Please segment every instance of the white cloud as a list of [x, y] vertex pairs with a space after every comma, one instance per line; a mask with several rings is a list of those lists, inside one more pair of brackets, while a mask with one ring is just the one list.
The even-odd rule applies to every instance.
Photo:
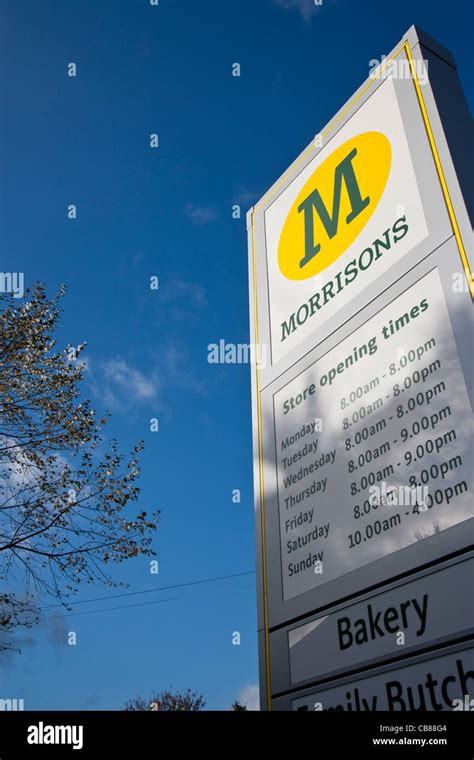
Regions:
[[207, 305], [206, 294], [205, 288], [201, 284], [192, 282], [187, 282], [177, 276], [168, 283], [165, 283], [160, 294], [163, 301], [174, 302], [180, 305], [189, 305], [199, 307], [203, 307]]
[[191, 222], [197, 226], [203, 226], [217, 220], [218, 214], [214, 208], [207, 206], [199, 206], [192, 203], [188, 203], [185, 208], [186, 215], [191, 221]]
[[169, 281], [163, 281], [160, 285], [160, 298], [156, 299], [157, 309], [157, 316], [160, 322], [166, 322], [166, 326], [168, 333], [170, 328], [170, 324], [176, 324], [186, 322], [194, 324], [207, 304], [206, 290], [200, 283], [186, 281], [178, 277], [172, 277]]
[[146, 378], [144, 374], [132, 367], [123, 359], [111, 359], [104, 363], [104, 373], [105, 377], [108, 381], [124, 391], [133, 398], [140, 400], [145, 400], [153, 398], [156, 394], [157, 390], [156, 383], [152, 380]]
[[38, 468], [34, 461], [30, 459], [27, 452], [17, 438], [5, 435], [0, 436], [0, 448], [3, 449], [3, 460], [0, 464], [0, 494], [4, 500], [8, 491], [11, 499], [17, 494], [25, 489], [31, 489], [38, 482]]
[[236, 194], [235, 199], [235, 203], [241, 205], [250, 206], [264, 193], [260, 192], [257, 192], [246, 187], [242, 187]]
[[166, 383], [171, 384], [174, 388], [179, 387], [191, 390], [202, 395], [206, 395], [206, 385], [197, 379], [194, 373], [189, 369], [188, 354], [180, 349], [175, 345], [170, 344], [162, 349], [162, 357], [165, 371], [164, 374]]
[[161, 384], [156, 374], [152, 377], [145, 374], [132, 366], [120, 357], [112, 358], [100, 363], [91, 363], [90, 356], [87, 367], [87, 375], [90, 387], [96, 397], [101, 399], [106, 408], [122, 411], [130, 407], [130, 404], [152, 400], [156, 399], [161, 388]]
[[239, 693], [237, 699], [239, 703], [246, 706], [248, 710], [253, 711], [260, 711], [259, 694], [259, 689], [258, 685], [250, 685], [243, 688]]
[[297, 10], [301, 15], [305, 23], [310, 23], [317, 10], [321, 7], [315, 4], [314, 0], [273, 0], [276, 5], [284, 10]]

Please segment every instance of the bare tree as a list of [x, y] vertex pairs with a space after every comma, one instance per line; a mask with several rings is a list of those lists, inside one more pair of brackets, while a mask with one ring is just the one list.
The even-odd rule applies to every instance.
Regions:
[[205, 699], [203, 695], [189, 689], [184, 692], [173, 692], [170, 690], [165, 690], [152, 694], [147, 700], [139, 696], [127, 702], [124, 708], [125, 711], [202, 711], [205, 705]]
[[58, 323], [64, 288], [52, 299], [47, 298], [42, 285], [38, 285], [20, 302], [9, 295], [0, 296], [0, 481], [0, 582], [24, 588], [25, 598], [20, 599], [7, 592], [0, 594], [0, 631], [24, 622], [23, 614], [46, 593], [63, 600], [82, 582], [99, 582], [114, 586], [105, 565], [141, 555], [154, 555], [151, 545], [151, 533], [156, 527], [159, 513], [155, 511], [148, 517], [145, 511], [125, 517], [126, 508], [138, 498], [138, 456], [143, 446], [139, 442], [127, 458], [120, 452], [114, 439], [106, 447], [101, 433], [107, 417], [98, 418], [89, 401], [81, 399], [80, 384], [83, 379], [84, 365], [78, 358], [85, 346], [58, 348], [53, 335]]
[[237, 700], [235, 700], [231, 707], [231, 711], [248, 711], [248, 710], [247, 706], [241, 703]]

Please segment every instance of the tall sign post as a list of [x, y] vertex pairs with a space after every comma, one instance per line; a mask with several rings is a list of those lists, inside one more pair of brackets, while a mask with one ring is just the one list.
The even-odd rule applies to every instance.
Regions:
[[474, 692], [473, 629], [473, 500], [472, 397], [474, 366], [472, 356], [472, 223], [473, 219], [472, 126], [451, 53], [414, 27], [248, 214], [249, 267], [252, 338], [259, 349], [252, 383], [261, 709], [453, 710]]

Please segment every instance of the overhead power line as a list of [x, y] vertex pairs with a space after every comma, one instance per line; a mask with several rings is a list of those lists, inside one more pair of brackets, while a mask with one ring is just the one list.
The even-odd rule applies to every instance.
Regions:
[[62, 615], [55, 615], [45, 618], [46, 620], [59, 619], [65, 617], [87, 615], [102, 612], [107, 612], [115, 610], [121, 610], [135, 607], [144, 606], [172, 601], [185, 599], [187, 597], [174, 597], [171, 598], [133, 604], [107, 608], [107, 607], [100, 608], [95, 610], [91, 610], [83, 612], [67, 612]]
[[[165, 599], [152, 600], [147, 602], [143, 602], [135, 604], [122, 605], [114, 607], [101, 607], [97, 609], [80, 612], [64, 612], [63, 614], [46, 617], [45, 620], [60, 619], [65, 617], [90, 615], [95, 613], [106, 612], [117, 610], [122, 610], [136, 607], [147, 606], [172, 601], [182, 601], [193, 597], [182, 596], [180, 597], [173, 597]], [[238, 590], [252, 588], [253, 587], [248, 585], [246, 586], [240, 586]], [[192, 586], [196, 584], [188, 584]], [[135, 593], [141, 593], [140, 591]]]
[[[255, 571], [247, 571], [228, 575], [206, 578], [198, 580], [154, 588], [109, 595], [67, 603], [71, 607], [81, 604], [86, 604], [101, 601], [105, 601], [144, 594], [152, 593], [165, 590], [170, 590], [198, 585], [236, 578], [245, 576], [255, 574]], [[55, 604], [38, 608], [42, 611], [60, 607], [64, 608], [65, 604]], [[128, 605], [132, 607], [137, 605]]]

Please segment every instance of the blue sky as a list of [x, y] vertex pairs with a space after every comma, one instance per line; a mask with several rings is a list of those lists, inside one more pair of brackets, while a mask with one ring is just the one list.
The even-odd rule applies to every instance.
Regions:
[[[326, 0], [316, 9], [310, 0], [161, 0], [156, 8], [146, 0], [24, 0], [20, 3], [1, 0], [0, 63], [0, 199], [1, 271], [24, 271], [27, 285], [42, 279], [52, 295], [62, 282], [68, 286], [59, 338], [64, 344], [88, 341], [85, 392], [97, 409], [109, 408], [113, 416], [106, 434], [117, 437], [123, 450], [144, 438], [140, 507], [162, 509], [162, 519], [154, 541], [160, 572], [151, 576], [148, 560], [131, 561], [114, 572], [114, 579], [127, 582], [133, 592], [242, 573], [236, 578], [114, 599], [114, 592], [91, 586], [81, 590], [80, 601], [110, 595], [109, 600], [77, 605], [70, 617], [58, 609], [47, 610], [51, 619], [22, 635], [22, 654], [0, 658], [1, 697], [24, 698], [26, 709], [118, 709], [131, 697], [170, 687], [203, 691], [209, 709], [228, 709], [236, 697], [254, 699], [258, 682], [249, 366], [208, 364], [207, 345], [223, 339], [237, 344], [249, 341], [245, 212], [368, 76], [370, 60], [389, 52], [414, 22], [453, 51], [468, 101], [473, 102], [472, 36], [469, 1], [403, 0], [383, 6], [373, 0]], [[159, 433], [149, 433], [149, 418], [159, 418]], [[149, 147], [149, 134], [159, 133], [159, 149]], [[77, 205], [78, 219], [67, 219], [68, 204]], [[242, 205], [242, 219], [231, 218], [234, 203]], [[151, 275], [159, 276], [159, 291], [148, 289]], [[67, 646], [67, 632], [76, 631], [77, 646]], [[77, 63], [77, 77], [66, 76], [69, 62]], [[235, 61], [241, 64], [241, 78], [230, 75]], [[232, 490], [241, 489], [241, 504], [232, 503]], [[241, 646], [231, 644], [234, 631], [241, 632]]]

